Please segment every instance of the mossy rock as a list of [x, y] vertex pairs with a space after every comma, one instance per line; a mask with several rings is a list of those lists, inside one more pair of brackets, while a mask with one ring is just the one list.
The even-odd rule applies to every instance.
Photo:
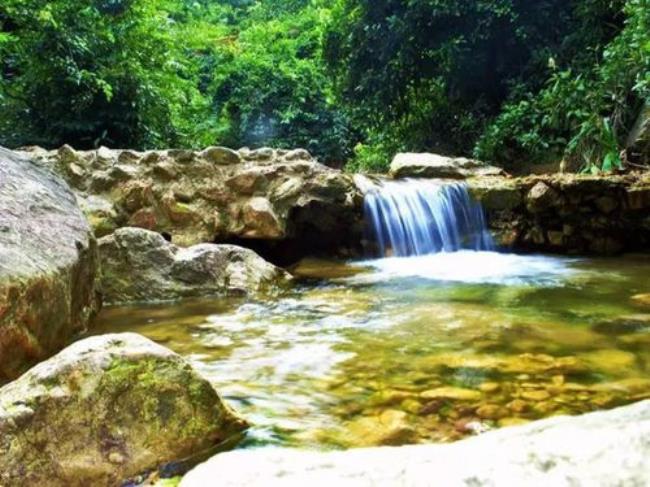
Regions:
[[59, 486], [116, 485], [134, 476], [209, 452], [234, 439], [247, 427], [247, 423], [223, 403], [217, 392], [179, 356], [139, 335], [129, 333], [92, 337], [76, 343], [34, 368], [17, 380], [0, 389], [0, 485], [40, 485]]

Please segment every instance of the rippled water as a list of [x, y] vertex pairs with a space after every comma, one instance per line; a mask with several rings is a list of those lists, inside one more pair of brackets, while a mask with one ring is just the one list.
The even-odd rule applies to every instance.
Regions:
[[188, 357], [232, 405], [255, 424], [243, 446], [274, 444], [290, 446], [328, 448], [454, 440], [470, 434], [557, 414], [573, 414], [612, 407], [650, 396], [650, 309], [631, 299], [633, 295], [650, 292], [650, 256], [596, 260], [500, 254], [488, 252], [461, 252], [410, 258], [393, 258], [354, 263], [306, 260], [294, 270], [299, 285], [282, 296], [265, 300], [215, 299], [154, 306], [111, 308], [102, 311], [96, 332], [137, 331]]

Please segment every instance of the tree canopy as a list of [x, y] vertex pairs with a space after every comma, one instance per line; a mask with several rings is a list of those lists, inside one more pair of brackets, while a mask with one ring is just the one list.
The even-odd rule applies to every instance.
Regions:
[[351, 170], [383, 170], [395, 150], [428, 151], [478, 157], [507, 167], [565, 159], [587, 171], [619, 165], [618, 155], [628, 130], [644, 102], [650, 99], [650, 0], [333, 0], [193, 0], [5, 0], [0, 7], [0, 144], [12, 146], [38, 144], [50, 147], [67, 143], [82, 148], [104, 145], [144, 149], [165, 146], [197, 148], [205, 145], [304, 147], [329, 164], [347, 163]]

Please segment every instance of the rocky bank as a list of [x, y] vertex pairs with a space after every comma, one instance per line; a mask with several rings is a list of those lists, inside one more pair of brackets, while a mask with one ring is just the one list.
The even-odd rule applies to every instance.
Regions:
[[349, 176], [320, 164], [306, 150], [242, 149], [236, 151], [221, 147], [211, 147], [202, 151], [168, 150], [141, 152], [101, 148], [93, 151], [76, 151], [67, 145], [54, 152], [37, 148], [27, 148], [25, 153], [58, 171], [72, 187], [97, 236], [102, 237], [123, 226], [139, 227], [165, 234], [176, 244], [186, 246], [207, 242], [228, 243], [241, 243], [278, 262], [292, 262], [307, 254], [326, 252], [332, 253], [357, 246], [362, 226], [360, 219], [361, 195]]
[[502, 247], [517, 250], [550, 251], [560, 253], [611, 255], [627, 251], [647, 251], [650, 246], [650, 172], [633, 172], [623, 175], [601, 175], [553, 174], [513, 178], [497, 168], [472, 160], [428, 154], [405, 154], [395, 155], [390, 172], [393, 178], [419, 177], [458, 180], [465, 180], [473, 196], [481, 202], [487, 215], [488, 225]]
[[624, 175], [590, 176], [586, 175], [560, 174], [519, 178], [472, 178], [467, 180], [470, 190], [482, 204], [487, 214], [490, 227], [500, 243], [506, 247], [522, 250], [551, 251], [560, 253], [612, 255], [626, 251], [647, 251], [650, 247], [650, 173], [632, 173]]

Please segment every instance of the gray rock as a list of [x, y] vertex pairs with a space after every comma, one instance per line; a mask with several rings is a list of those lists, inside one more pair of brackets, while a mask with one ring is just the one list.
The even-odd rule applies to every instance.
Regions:
[[390, 173], [392, 177], [397, 179], [411, 177], [438, 178], [463, 179], [470, 177], [483, 176], [503, 175], [506, 173], [502, 169], [488, 165], [479, 161], [463, 158], [457, 158], [449, 157], [428, 153], [399, 153], [394, 158], [390, 166]]
[[394, 448], [373, 448], [331, 453], [322, 453], [272, 448], [238, 451], [216, 456], [187, 474], [181, 483], [181, 487], [202, 487], [218, 483], [219, 487], [238, 486], [334, 485], [339, 486], [418, 486], [439, 485], [452, 487], [483, 486], [637, 486], [650, 485], [650, 401], [637, 404], [607, 412], [599, 412], [577, 417], [558, 417], [518, 427], [507, 428], [448, 445], [423, 445]]
[[218, 165], [227, 165], [238, 164], [242, 161], [240, 155], [235, 151], [231, 149], [223, 147], [210, 147], [203, 150], [199, 155], [208, 161]]
[[528, 210], [532, 213], [537, 213], [545, 211], [551, 208], [560, 206], [562, 202], [560, 194], [554, 189], [545, 183], [543, 182], [539, 182], [533, 186], [526, 196], [526, 202]]
[[0, 148], [0, 383], [13, 379], [36, 362], [44, 359], [66, 346], [75, 335], [87, 329], [89, 319], [99, 306], [95, 289], [96, 255], [96, 242], [73, 194], [62, 179], [41, 165], [6, 149]]
[[268, 147], [264, 147], [248, 152], [246, 158], [250, 160], [259, 161], [267, 161], [273, 159], [276, 155], [276, 151], [273, 149]]
[[247, 423], [226, 406], [209, 383], [198, 375], [183, 358], [139, 335], [129, 333], [93, 337], [77, 342], [0, 389], [0, 485], [97, 486], [119, 485], [132, 476], [209, 451], [229, 440], [235, 440]]
[[106, 302], [137, 302], [171, 300], [187, 297], [232, 294], [245, 294], [272, 290], [287, 283], [291, 277], [285, 272], [265, 261], [251, 250], [231, 245], [201, 244], [186, 248], [181, 248], [168, 242], [158, 233], [138, 228], [125, 227], [99, 240], [99, 247], [102, 273], [101, 280], [102, 292]]
[[312, 156], [307, 150], [303, 149], [295, 149], [288, 152], [283, 156], [286, 161], [298, 161], [296, 160], [305, 161], [309, 161], [313, 160]]

